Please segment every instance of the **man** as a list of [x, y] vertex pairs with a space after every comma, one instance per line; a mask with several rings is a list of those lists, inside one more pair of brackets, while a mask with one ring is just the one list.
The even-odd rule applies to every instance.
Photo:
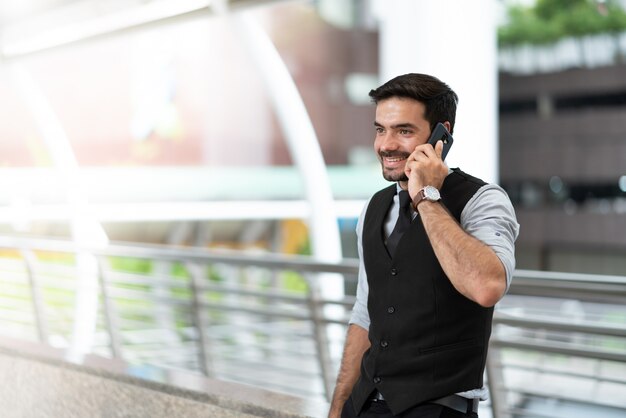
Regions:
[[[374, 147], [381, 163], [384, 178], [397, 183], [373, 195], [360, 217], [357, 227], [360, 266], [357, 299], [353, 310], [329, 417], [477, 417], [478, 400], [487, 398], [483, 378], [494, 305], [506, 293], [514, 268], [514, 243], [519, 229], [511, 203], [503, 189], [446, 166], [442, 158], [443, 142], [439, 141], [434, 147], [427, 143], [432, 130], [440, 121], [452, 134], [458, 97], [450, 87], [434, 77], [421, 74], [406, 74], [393, 79], [369, 93], [376, 106]], [[396, 224], [405, 224], [405, 232], [398, 234], [394, 229]]]

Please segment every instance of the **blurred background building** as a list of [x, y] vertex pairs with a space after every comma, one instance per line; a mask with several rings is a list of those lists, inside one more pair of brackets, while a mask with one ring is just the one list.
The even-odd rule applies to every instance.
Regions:
[[550, 270], [624, 274], [626, 179], [626, 151], [624, 118], [626, 110], [626, 70], [623, 4], [618, 2], [552, 1], [539, 1], [533, 9], [510, 8], [510, 23], [500, 29], [501, 50], [500, 55], [499, 99], [500, 107], [500, 179], [514, 201], [520, 222], [525, 227], [517, 248], [518, 266]]

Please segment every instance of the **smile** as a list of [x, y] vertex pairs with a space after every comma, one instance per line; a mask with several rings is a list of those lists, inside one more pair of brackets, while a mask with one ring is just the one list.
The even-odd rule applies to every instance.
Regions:
[[406, 160], [407, 157], [403, 157], [398, 156], [394, 157], [384, 157], [384, 160], [387, 162], [394, 163]]

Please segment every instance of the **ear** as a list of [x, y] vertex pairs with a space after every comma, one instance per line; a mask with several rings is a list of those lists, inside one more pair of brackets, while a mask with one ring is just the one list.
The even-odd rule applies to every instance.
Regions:
[[446, 122], [443, 122], [444, 127], [451, 133], [451, 125], [449, 121], [444, 121]]

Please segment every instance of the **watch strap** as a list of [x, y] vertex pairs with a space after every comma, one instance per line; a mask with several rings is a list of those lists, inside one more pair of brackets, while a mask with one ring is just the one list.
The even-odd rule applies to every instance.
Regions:
[[[440, 195], [437, 199], [434, 199], [428, 198], [425, 191], [427, 187], [433, 187], [431, 186], [426, 186], [418, 191], [412, 203], [413, 203], [413, 208], [415, 212], [418, 212], [418, 205], [424, 201], [428, 201], [435, 202], [439, 201], [441, 199]], [[438, 193], [438, 189], [435, 189], [437, 192]]]

